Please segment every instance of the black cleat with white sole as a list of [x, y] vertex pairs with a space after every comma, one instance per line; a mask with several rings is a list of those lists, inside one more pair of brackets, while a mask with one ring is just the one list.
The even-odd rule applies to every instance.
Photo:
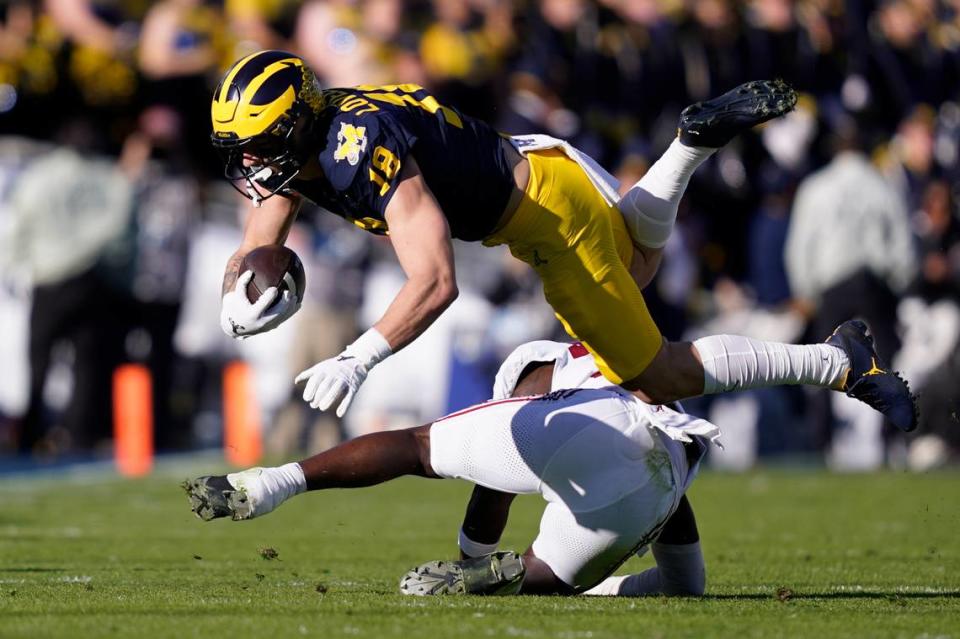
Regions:
[[792, 110], [797, 102], [797, 92], [785, 82], [779, 79], [747, 82], [720, 96], [709, 100], [698, 102], [685, 108], [681, 114], [678, 131], [680, 141], [687, 146], [718, 148], [725, 146], [736, 135], [759, 124], [783, 115]]
[[423, 596], [472, 594], [485, 595], [511, 595], [519, 592], [526, 571], [521, 557], [516, 553], [507, 551], [456, 561], [434, 561], [423, 564], [409, 571], [400, 581], [400, 590], [402, 594]]
[[837, 327], [826, 343], [841, 349], [846, 353], [851, 367], [840, 390], [848, 395], [865, 403], [881, 413], [902, 431], [909, 432], [915, 430], [918, 424], [918, 409], [915, 397], [911, 394], [908, 384], [898, 373], [888, 370], [876, 351], [873, 339], [868, 333], [868, 326], [861, 320], [850, 320]]
[[182, 485], [189, 498], [192, 511], [205, 522], [218, 518], [229, 517], [236, 521], [250, 518], [251, 512], [250, 504], [245, 490], [234, 488], [225, 476], [204, 476], [191, 480], [184, 481]]

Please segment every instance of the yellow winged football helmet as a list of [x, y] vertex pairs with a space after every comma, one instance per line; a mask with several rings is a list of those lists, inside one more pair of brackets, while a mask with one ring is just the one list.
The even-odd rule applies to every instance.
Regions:
[[[299, 173], [309, 154], [308, 145], [316, 118], [325, 103], [316, 77], [300, 57], [284, 51], [266, 50], [249, 55], [236, 62], [228, 71], [214, 93], [211, 109], [212, 128], [211, 141], [224, 157], [226, 166], [225, 175], [237, 189], [257, 205], [263, 200], [283, 190]], [[244, 156], [249, 158], [245, 167]]]

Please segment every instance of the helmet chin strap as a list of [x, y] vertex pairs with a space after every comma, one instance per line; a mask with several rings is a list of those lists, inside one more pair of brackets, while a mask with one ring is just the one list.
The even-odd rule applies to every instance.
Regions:
[[268, 180], [273, 174], [273, 169], [268, 166], [260, 169], [248, 180], [248, 184], [246, 190], [250, 197], [255, 208], [260, 208], [264, 199], [253, 185], [254, 182], [259, 182]]
[[252, 177], [253, 180], [259, 182], [264, 181], [268, 179], [272, 176], [274, 172], [272, 167], [267, 166], [258, 170]]

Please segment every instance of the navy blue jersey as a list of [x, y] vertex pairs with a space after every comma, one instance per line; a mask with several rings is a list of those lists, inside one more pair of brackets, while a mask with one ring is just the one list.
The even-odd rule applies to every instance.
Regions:
[[328, 210], [349, 220], [368, 231], [384, 235], [388, 231], [384, 212], [395, 191], [404, 162], [411, 156], [415, 158], [426, 183], [436, 198], [448, 222], [452, 237], [469, 241], [480, 240], [490, 234], [503, 212], [514, 184], [511, 171], [501, 143], [502, 137], [487, 124], [439, 104], [433, 96], [419, 86], [405, 85], [368, 86], [323, 91], [328, 104], [320, 119], [327, 132], [317, 156], [323, 175], [294, 180], [289, 187]]

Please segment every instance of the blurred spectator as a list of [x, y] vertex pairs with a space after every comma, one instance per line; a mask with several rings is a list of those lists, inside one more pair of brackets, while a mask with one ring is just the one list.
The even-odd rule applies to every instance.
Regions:
[[204, 76], [218, 68], [218, 63], [227, 62], [222, 53], [224, 35], [220, 30], [222, 26], [222, 15], [203, 0], [165, 0], [153, 4], [144, 19], [139, 48], [139, 63], [141, 72], [149, 78], [158, 79]]
[[674, 24], [663, 15], [657, 3], [652, 0], [608, 0], [604, 3], [611, 13], [604, 15], [598, 35], [600, 54], [596, 92], [585, 113], [588, 127], [602, 138], [606, 158], [614, 156], [619, 149], [650, 141], [655, 148], [665, 148], [676, 134], [673, 130], [680, 111], [686, 104], [682, 61], [677, 43], [677, 31]]
[[680, 35], [680, 47], [684, 63], [684, 74], [687, 94], [692, 101], [702, 100], [721, 93], [749, 79], [752, 60], [748, 42], [744, 35], [742, 25], [738, 18], [736, 4], [728, 0], [690, 0], [690, 13], [682, 28]]
[[920, 252], [919, 258], [920, 272], [913, 289], [921, 298], [931, 301], [945, 299], [960, 303], [960, 221], [957, 216], [957, 207], [949, 185], [941, 179], [930, 183], [924, 191], [921, 207], [917, 213], [914, 222], [919, 240]]
[[827, 98], [834, 94], [843, 83], [846, 70], [846, 61], [845, 48], [851, 45], [844, 23], [848, 3], [843, 0], [802, 0], [794, 4], [795, 18], [805, 34], [803, 36], [812, 51], [805, 56], [816, 66], [806, 72], [807, 83], [802, 88], [811, 92], [819, 98]]
[[37, 154], [48, 151], [48, 145], [23, 138], [0, 138], [0, 359], [3, 363], [3, 383], [0, 387], [0, 451], [7, 452], [16, 450], [17, 427], [20, 418], [25, 414], [29, 395], [29, 359], [28, 354], [30, 297], [29, 266], [10, 263], [4, 256], [3, 250], [8, 246], [16, 215], [10, 210], [8, 195], [23, 169]]
[[[14, 87], [18, 84], [19, 64], [27, 53], [30, 40], [34, 29], [35, 13], [29, 1], [5, 3], [0, 9], [0, 59], [0, 82], [9, 87]], [[8, 111], [11, 104], [2, 111]]]
[[113, 57], [119, 57], [131, 54], [136, 46], [137, 36], [135, 24], [127, 19], [127, 9], [133, 8], [134, 2], [98, 2], [94, 0], [45, 0], [45, 7], [57, 26], [65, 36], [79, 46], [93, 49]]
[[[107, 159], [90, 157], [88, 144], [91, 134], [88, 123], [75, 121], [67, 127], [63, 139], [70, 145], [56, 148], [26, 166], [10, 196], [10, 211], [13, 218], [8, 243], [0, 253], [8, 263], [28, 268], [34, 288], [30, 319], [30, 400], [19, 435], [19, 447], [22, 452], [58, 454], [91, 448], [112, 435], [111, 401], [112, 371], [119, 358], [115, 297], [97, 266], [109, 244], [119, 238], [126, 228], [133, 195], [130, 181]], [[68, 404], [56, 424], [51, 421], [43, 393], [55, 350], [72, 362], [72, 390]]]
[[491, 118], [496, 108], [496, 96], [491, 90], [491, 81], [504, 54], [513, 41], [511, 5], [503, 0], [486, 0], [481, 3], [464, 0], [432, 0], [435, 20], [425, 28], [420, 41], [419, 50], [427, 76], [428, 85], [435, 91], [440, 102], [454, 105], [477, 117]]
[[752, 0], [748, 6], [746, 18], [746, 37], [751, 55], [751, 77], [781, 77], [801, 91], [813, 91], [817, 88], [818, 52], [808, 32], [798, 20], [797, 3], [792, 0]]
[[60, 85], [56, 58], [63, 41], [49, 17], [40, 13], [37, 3], [29, 1], [13, 2], [0, 6], [0, 16], [4, 17], [0, 31], [0, 110], [0, 131], [43, 138], [49, 137], [49, 124], [56, 117], [62, 117], [62, 110], [58, 111], [52, 96]]
[[216, 157], [207, 140], [209, 133], [209, 101], [212, 87], [221, 70], [233, 62], [229, 39], [224, 29], [222, 12], [208, 0], [164, 0], [153, 5], [148, 12], [143, 23], [138, 59], [144, 80], [141, 91], [143, 103], [164, 106], [173, 110], [178, 122], [178, 145], [186, 147], [187, 152], [176, 159], [191, 165], [196, 170], [218, 176]]
[[874, 334], [881, 352], [894, 353], [897, 346], [892, 317], [894, 295], [903, 292], [913, 277], [916, 269], [908, 216], [903, 199], [871, 164], [858, 145], [857, 133], [851, 121], [836, 136], [835, 155], [828, 165], [804, 179], [799, 186], [793, 206], [785, 253], [787, 272], [794, 297], [809, 309], [817, 332], [827, 334], [837, 324], [858, 314], [866, 316], [874, 325]]
[[584, 111], [596, 93], [597, 71], [599, 56], [597, 49], [597, 19], [595, 7], [584, 0], [538, 0], [539, 12], [532, 12], [528, 19], [528, 37], [523, 40], [521, 52], [510, 79], [507, 115], [500, 126], [510, 133], [548, 133], [555, 136], [569, 139], [589, 153], [595, 150], [578, 138], [582, 127], [580, 114]]
[[385, 69], [385, 76], [388, 83], [410, 83], [422, 86], [429, 85], [418, 49], [420, 34], [410, 27], [419, 17], [416, 11], [418, 5], [410, 6], [402, 0], [365, 0], [360, 7], [360, 27], [369, 39], [374, 57]]
[[[747, 271], [747, 248], [745, 244], [748, 234], [750, 213], [756, 209], [758, 194], [750, 177], [755, 175], [766, 154], [754, 133], [740, 136], [713, 156], [693, 177], [688, 199], [700, 232], [694, 239], [702, 270], [702, 280], [709, 286], [719, 279], [730, 277], [741, 279]], [[678, 41], [682, 61], [686, 102], [708, 99], [753, 78], [751, 70], [754, 61], [740, 12], [744, 5], [726, 0], [689, 0], [687, 13], [679, 26]]]
[[[914, 276], [915, 262], [908, 216], [902, 197], [887, 183], [859, 148], [856, 128], [850, 120], [836, 134], [834, 159], [825, 167], [805, 178], [799, 186], [793, 206], [786, 245], [786, 265], [792, 291], [800, 307], [810, 315], [812, 339], [823, 339], [841, 322], [854, 317], [867, 319], [880, 352], [890, 359], [900, 346], [895, 330], [897, 295], [903, 292]], [[834, 392], [829, 399], [835, 417], [847, 420], [847, 425], [838, 429], [833, 436], [834, 465], [848, 469], [874, 468], [885, 460], [880, 436], [881, 418], [876, 412], [860, 410], [855, 401]], [[826, 424], [821, 424], [821, 430], [830, 432]]]
[[952, 60], [924, 28], [924, 14], [915, 3], [905, 0], [882, 0], [871, 17], [868, 48], [865, 53], [864, 72], [869, 88], [869, 103], [868, 112], [875, 123], [888, 131], [920, 103], [939, 104], [949, 96], [949, 87], [956, 87], [956, 70]]
[[235, 35], [238, 45], [233, 57], [238, 58], [261, 49], [289, 49], [295, 32], [300, 8], [304, 0], [224, 0], [224, 7], [231, 31]]
[[117, 286], [123, 291], [125, 304], [117, 310], [123, 321], [127, 358], [145, 364], [152, 374], [155, 448], [161, 451], [186, 449], [192, 440], [189, 430], [190, 416], [178, 407], [175, 374], [179, 358], [174, 350], [173, 336], [178, 320], [185, 281], [190, 236], [196, 225], [202, 200], [198, 182], [185, 159], [182, 122], [178, 114], [169, 107], [153, 106], [141, 113], [137, 130], [128, 137], [120, 158], [120, 165], [133, 184], [134, 192], [131, 238], [127, 254], [115, 256], [125, 277]]
[[24, 53], [27, 41], [30, 37], [33, 27], [34, 15], [32, 3], [27, 0], [8, 2], [3, 5], [3, 21], [0, 25], [0, 58], [7, 60], [15, 59]]
[[911, 212], [920, 210], [926, 189], [933, 177], [936, 170], [934, 154], [935, 112], [928, 105], [922, 105], [915, 108], [899, 125], [896, 133], [890, 142], [887, 154], [881, 159], [882, 171], [898, 189]]
[[360, 18], [352, 7], [342, 6], [320, 0], [308, 0], [301, 9], [292, 36], [296, 49], [312, 67], [324, 87], [354, 86], [360, 84], [382, 84], [390, 80], [387, 67], [377, 56], [378, 44], [359, 30]]
[[957, 415], [960, 408], [960, 392], [956, 382], [960, 369], [960, 223], [954, 198], [947, 183], [938, 179], [930, 183], [924, 192], [922, 206], [914, 215], [914, 224], [919, 240], [919, 273], [910, 290], [910, 296], [900, 304], [900, 318], [904, 328], [904, 347], [897, 361], [921, 395], [920, 427], [910, 443], [908, 462], [915, 470], [925, 470], [942, 465], [960, 453], [960, 431], [957, 427]]
[[764, 193], [760, 206], [752, 218], [748, 239], [749, 269], [748, 281], [759, 304], [768, 307], [784, 304], [790, 300], [791, 293], [784, 261], [784, 255], [790, 219], [790, 209], [796, 185], [794, 176], [771, 163], [762, 174], [761, 180]]
[[114, 108], [131, 104], [137, 89], [137, 71], [135, 65], [135, 50], [138, 43], [139, 19], [143, 17], [137, 2], [97, 2], [93, 0], [46, 0], [46, 7], [57, 28], [67, 39], [68, 71], [83, 102], [91, 107]]

